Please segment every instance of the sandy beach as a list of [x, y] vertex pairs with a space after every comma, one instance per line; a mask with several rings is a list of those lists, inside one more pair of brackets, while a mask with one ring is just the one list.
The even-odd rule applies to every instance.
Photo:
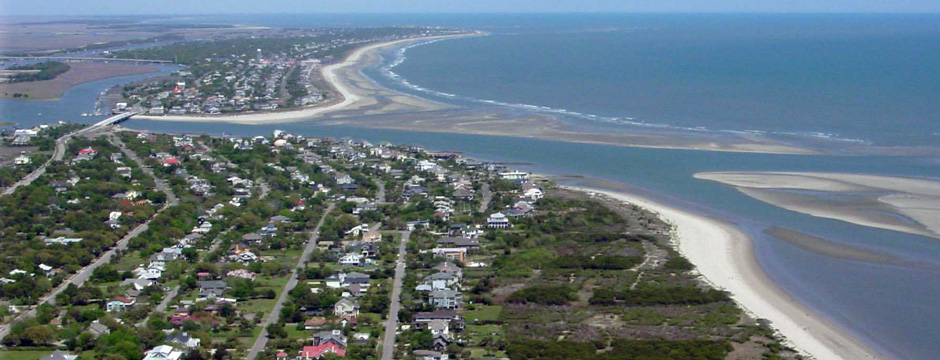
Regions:
[[600, 132], [583, 130], [548, 114], [518, 115], [498, 106], [468, 110], [384, 88], [362, 74], [361, 70], [378, 64], [381, 52], [419, 42], [479, 35], [471, 34], [410, 39], [368, 45], [354, 51], [342, 62], [326, 66], [321, 69], [323, 77], [343, 99], [324, 106], [282, 111], [259, 112], [231, 115], [204, 115], [134, 116], [139, 119], [165, 121], [208, 122], [223, 122], [254, 125], [286, 123], [308, 121], [329, 125], [339, 125], [399, 130], [517, 137], [583, 143], [636, 147], [712, 151], [811, 155], [817, 152], [750, 135], [736, 135], [692, 134], [660, 129], [645, 129], [641, 131]]
[[446, 105], [411, 96], [406, 96], [380, 87], [371, 80], [360, 73], [361, 69], [379, 62], [378, 54], [381, 49], [402, 46], [412, 43], [468, 35], [454, 35], [408, 39], [372, 44], [354, 50], [344, 61], [325, 66], [320, 70], [324, 80], [330, 84], [341, 97], [341, 101], [324, 106], [315, 106], [296, 110], [265, 112], [254, 112], [232, 115], [207, 115], [135, 116], [139, 119], [168, 121], [207, 122], [226, 122], [244, 124], [276, 124], [312, 120], [329, 116], [338, 116], [340, 112], [354, 112], [358, 111], [357, 115], [368, 114], [382, 114], [394, 112], [416, 112], [446, 109]]
[[777, 287], [758, 264], [749, 238], [729, 224], [690, 212], [674, 208], [643, 197], [627, 193], [576, 187], [569, 188], [607, 196], [622, 201], [640, 206], [658, 214], [666, 221], [675, 226], [673, 239], [678, 250], [694, 264], [698, 272], [713, 286], [730, 292], [734, 300], [753, 316], [769, 320], [774, 328], [794, 347], [817, 359], [882, 359], [881, 355], [860, 342], [845, 331], [798, 302]]
[[746, 195], [779, 207], [819, 217], [835, 219], [860, 225], [897, 231], [940, 239], [940, 181], [892, 176], [882, 176], [858, 174], [793, 172], [710, 172], [694, 174], [696, 178], [713, 181], [734, 187]]

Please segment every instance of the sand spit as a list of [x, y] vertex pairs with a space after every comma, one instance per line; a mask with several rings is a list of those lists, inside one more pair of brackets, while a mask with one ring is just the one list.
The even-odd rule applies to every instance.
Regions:
[[605, 195], [627, 203], [638, 205], [658, 214], [666, 221], [675, 226], [673, 239], [679, 251], [695, 265], [698, 272], [715, 287], [730, 292], [733, 298], [747, 311], [756, 317], [769, 320], [774, 328], [793, 346], [817, 359], [880, 359], [884, 357], [860, 342], [845, 331], [800, 303], [778, 288], [758, 264], [749, 238], [729, 224], [697, 214], [668, 206], [646, 198], [628, 193], [572, 187], [586, 192]]
[[513, 137], [635, 147], [713, 151], [810, 155], [818, 152], [752, 136], [694, 134], [651, 129], [634, 132], [607, 132], [587, 131], [568, 124], [548, 114], [528, 115], [508, 114], [505, 108], [463, 109], [384, 88], [362, 74], [361, 70], [376, 65], [381, 59], [381, 52], [419, 42], [437, 39], [479, 35], [468, 35], [420, 38], [369, 45], [356, 50], [343, 62], [322, 68], [323, 76], [342, 98], [324, 106], [282, 111], [250, 113], [231, 115], [135, 116], [140, 119], [164, 121], [219, 122], [260, 125], [307, 121], [323, 124], [414, 131], [454, 133]]
[[710, 172], [694, 174], [696, 178], [714, 181], [735, 187], [741, 192], [761, 201], [790, 210], [815, 216], [840, 220], [860, 225], [891, 230], [936, 238], [940, 238], [940, 181], [901, 177], [855, 174], [794, 172]]

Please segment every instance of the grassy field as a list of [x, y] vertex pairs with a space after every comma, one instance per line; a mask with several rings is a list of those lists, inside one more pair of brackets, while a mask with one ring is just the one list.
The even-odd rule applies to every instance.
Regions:
[[47, 100], [56, 99], [62, 96], [64, 92], [76, 85], [87, 82], [108, 78], [145, 73], [157, 71], [156, 67], [123, 64], [88, 63], [70, 63], [71, 69], [63, 74], [51, 80], [28, 82], [0, 84], [0, 98], [14, 99], [14, 93], [27, 94], [27, 98], [16, 98], [24, 100]]
[[463, 312], [463, 315], [469, 325], [475, 322], [497, 321], [501, 312], [503, 308], [501, 306], [497, 306], [477, 305], [476, 310]]
[[53, 351], [0, 351], [0, 360], [35, 360], [52, 352]]

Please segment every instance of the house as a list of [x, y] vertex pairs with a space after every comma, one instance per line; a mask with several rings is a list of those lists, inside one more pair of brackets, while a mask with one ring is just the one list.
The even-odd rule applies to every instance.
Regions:
[[151, 350], [146, 352], [143, 360], [178, 360], [182, 358], [184, 354], [183, 351], [172, 347], [168, 345], [163, 345], [155, 347]]
[[59, 350], [56, 350], [49, 354], [38, 359], [43, 360], [74, 360], [78, 358], [78, 355], [72, 355], [71, 353]]
[[94, 148], [89, 147], [87, 148], [81, 149], [79, 150], [77, 155], [80, 157], [90, 158], [94, 158], [98, 153]]
[[422, 283], [416, 287], [416, 291], [432, 291], [449, 289], [458, 285], [460, 279], [450, 273], [438, 272], [425, 277]]
[[339, 264], [343, 266], [364, 266], [365, 264], [364, 259], [362, 255], [358, 253], [348, 253], [339, 259]]
[[502, 229], [509, 228], [511, 225], [508, 219], [504, 214], [498, 212], [489, 216], [487, 220], [487, 227], [497, 229]]
[[84, 239], [82, 238], [73, 238], [60, 237], [56, 238], [48, 238], [44, 239], [44, 243], [47, 245], [55, 244], [66, 245], [80, 242]]
[[259, 243], [261, 242], [263, 238], [261, 234], [255, 233], [249, 233], [242, 236], [243, 241], [247, 243]]
[[446, 290], [438, 290], [432, 291], [429, 295], [429, 303], [437, 308], [452, 309], [456, 309], [460, 307], [462, 303], [462, 294], [460, 291]]
[[237, 261], [245, 263], [257, 261], [259, 257], [252, 252], [248, 251], [241, 253], [237, 255]]
[[480, 242], [476, 239], [465, 238], [459, 237], [446, 237], [438, 240], [437, 243], [438, 246], [446, 247], [461, 248], [465, 248], [471, 251], [480, 247]]
[[378, 231], [368, 231], [362, 235], [362, 242], [370, 243], [374, 243], [379, 242], [382, 240], [382, 234]]
[[449, 261], [445, 261], [432, 268], [439, 272], [448, 273], [453, 275], [458, 278], [462, 278], [462, 269], [454, 263]]
[[529, 175], [527, 173], [519, 171], [503, 171], [498, 174], [499, 178], [505, 180], [528, 180]]
[[136, 300], [123, 297], [115, 297], [106, 304], [106, 312], [117, 312], [126, 310], [127, 306], [133, 306]]
[[544, 193], [542, 189], [536, 185], [529, 182], [522, 185], [522, 189], [523, 195], [533, 201], [539, 200], [544, 197]]
[[347, 337], [342, 334], [344, 333], [340, 330], [333, 330], [329, 331], [322, 331], [317, 333], [313, 335], [313, 341], [315, 346], [324, 345], [329, 343], [333, 343], [342, 347], [345, 348], [347, 344]]
[[318, 359], [324, 355], [332, 353], [344, 358], [346, 352], [345, 348], [331, 342], [320, 346], [304, 346], [297, 358], [299, 360], [307, 360]]
[[30, 164], [31, 160], [28, 156], [24, 155], [19, 155], [21, 156], [16, 157], [14, 161], [15, 166], [16, 165], [25, 165]]
[[188, 349], [193, 349], [199, 347], [201, 339], [191, 336], [185, 332], [171, 334], [166, 337], [165, 341], [169, 343], [176, 343]]
[[152, 280], [146, 279], [137, 278], [133, 279], [126, 279], [120, 283], [124, 285], [132, 284], [134, 289], [141, 290], [154, 284], [155, 282]]
[[270, 222], [273, 223], [284, 223], [289, 221], [291, 219], [286, 216], [280, 215], [278, 215], [271, 218], [270, 217]]
[[304, 329], [307, 330], [312, 330], [321, 328], [322, 326], [326, 324], [326, 319], [322, 317], [311, 317], [304, 322]]
[[270, 223], [263, 227], [259, 230], [259, 234], [263, 235], [264, 236], [272, 236], [276, 235], [278, 230], [277, 226], [272, 223]]
[[96, 320], [91, 323], [86, 331], [90, 333], [94, 338], [98, 338], [102, 335], [110, 334], [110, 329], [106, 326], [97, 320]]
[[229, 271], [226, 275], [229, 277], [236, 277], [249, 280], [254, 280], [256, 276], [256, 273], [250, 271], [245, 269], [237, 269], [235, 270]]
[[336, 173], [334, 177], [335, 180], [337, 185], [341, 185], [352, 184], [355, 180], [347, 174], [345, 173]]
[[222, 297], [225, 290], [229, 288], [225, 282], [216, 280], [210, 281], [199, 281], [199, 290], [198, 299], [218, 298]]
[[442, 257], [450, 261], [452, 261], [464, 263], [466, 260], [467, 248], [435, 248], [431, 250], [434, 256], [438, 257]]
[[132, 176], [132, 169], [129, 167], [119, 167], [116, 169], [116, 173], [120, 176], [124, 177], [125, 178], [131, 178]]
[[332, 275], [326, 278], [326, 283], [327, 287], [336, 289], [339, 288], [345, 288], [355, 284], [365, 288], [369, 287], [369, 275], [356, 272], [352, 272], [348, 273], [340, 273]]
[[338, 301], [334, 304], [334, 315], [338, 317], [348, 316], [353, 317], [358, 317], [359, 313], [359, 304], [355, 300], [351, 300], [347, 298], [343, 298]]
[[54, 268], [51, 266], [43, 264], [39, 264], [38, 267], [47, 277], [52, 276], [54, 273]]
[[451, 323], [456, 328], [462, 328], [464, 325], [464, 319], [457, 311], [451, 310], [438, 310], [431, 312], [422, 312], [416, 313], [413, 317], [413, 325], [418, 329], [427, 328], [429, 323], [436, 321], [446, 321]]

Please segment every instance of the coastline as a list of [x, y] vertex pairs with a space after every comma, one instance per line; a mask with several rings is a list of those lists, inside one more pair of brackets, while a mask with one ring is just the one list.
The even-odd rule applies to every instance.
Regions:
[[[372, 81], [358, 72], [372, 64], [371, 57], [377, 57], [377, 51], [382, 48], [391, 47], [416, 42], [478, 35], [476, 34], [461, 34], [459, 35], [436, 36], [397, 40], [367, 45], [354, 50], [341, 62], [328, 65], [320, 69], [323, 79], [341, 95], [343, 101], [325, 106], [317, 106], [294, 110], [223, 115], [183, 115], [161, 116], [137, 115], [138, 119], [161, 121], [210, 122], [225, 122], [254, 125], [286, 123], [310, 120], [345, 111], [365, 110], [374, 114], [391, 112], [395, 110], [426, 111], [441, 110], [449, 106], [415, 97], [402, 95], [378, 87]], [[385, 111], [365, 108], [378, 105], [377, 97], [387, 98], [392, 103], [387, 105]], [[373, 83], [370, 87], [366, 82]]]
[[383, 87], [360, 71], [381, 61], [380, 52], [391, 47], [398, 47], [417, 42], [478, 36], [484, 33], [478, 33], [406, 39], [368, 45], [356, 49], [342, 62], [326, 66], [321, 69], [322, 77], [343, 97], [342, 101], [324, 106], [293, 110], [220, 115], [168, 115], [160, 116], [138, 115], [134, 117], [142, 120], [179, 122], [232, 123], [248, 125], [270, 125], [308, 121], [315, 121], [328, 125], [342, 125], [396, 130], [500, 136], [631, 147], [750, 153], [805, 155], [817, 155], [821, 152], [750, 135], [722, 136], [647, 129], [641, 131], [607, 132], [586, 131], [549, 115], [535, 114], [521, 116], [509, 114], [499, 107], [467, 110]]
[[657, 214], [665, 221], [674, 226], [672, 239], [678, 251], [695, 265], [697, 271], [709, 283], [716, 288], [728, 291], [733, 299], [751, 316], [769, 320], [772, 327], [784, 337], [785, 341], [800, 351], [817, 359], [885, 359], [886, 357], [864, 344], [846, 331], [788, 295], [769, 278], [757, 261], [751, 241], [745, 234], [725, 222], [669, 206], [647, 198], [626, 192], [592, 188], [583, 186], [561, 186], [568, 189], [606, 196], [622, 202], [637, 205]]

